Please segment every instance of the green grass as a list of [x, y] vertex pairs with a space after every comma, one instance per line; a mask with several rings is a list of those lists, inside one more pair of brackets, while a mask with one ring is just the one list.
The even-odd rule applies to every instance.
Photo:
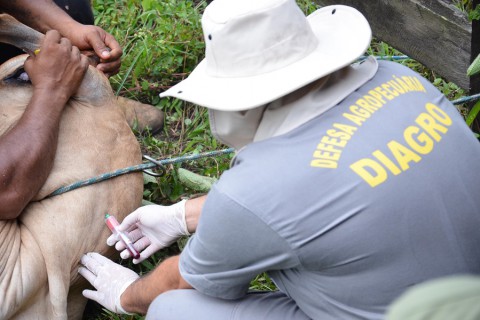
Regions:
[[477, 5], [474, 9], [473, 6], [473, 1], [471, 0], [453, 0], [452, 3], [463, 12], [465, 13], [470, 21], [475, 20], [479, 20], [480, 18], [480, 5]]
[[[178, 100], [168, 99], [159, 100], [158, 93], [184, 79], [203, 58], [204, 52], [203, 36], [200, 21], [201, 15], [206, 5], [206, 1], [170, 0], [93, 0], [96, 23], [115, 36], [124, 49], [122, 68], [118, 75], [111, 78], [111, 82], [114, 92], [120, 95], [154, 105], [165, 112], [165, 127], [160, 134], [136, 133], [144, 154], [159, 159], [226, 148], [214, 139], [209, 131], [208, 116], [205, 109]], [[182, 198], [192, 196], [195, 192], [190, 190], [179, 182], [177, 168], [182, 167], [204, 176], [217, 177], [228, 168], [232, 155], [203, 159], [167, 166], [166, 176], [159, 178], [145, 177], [144, 199], [159, 204], [167, 205], [178, 201]], [[446, 81], [414, 60], [409, 59], [400, 62], [418, 72], [435, 84], [449, 99], [453, 100], [465, 95], [464, 91], [454, 84]], [[148, 272], [167, 256], [178, 253], [185, 242], [183, 238], [176, 246], [163, 250], [139, 266], [134, 266], [127, 262], [123, 263], [140, 273]], [[374, 40], [367, 53], [377, 55], [401, 55], [401, 53], [382, 42]], [[271, 290], [276, 287], [267, 276], [262, 274], [251, 282], [251, 288], [257, 290]], [[144, 319], [139, 316], [119, 316], [105, 311], [97, 310], [91, 319]], [[300, 7], [306, 13], [312, 12], [316, 8], [312, 1], [297, 0]], [[469, 11], [467, 0], [458, 0], [457, 5]], [[465, 106], [460, 106], [459, 111], [466, 115]]]

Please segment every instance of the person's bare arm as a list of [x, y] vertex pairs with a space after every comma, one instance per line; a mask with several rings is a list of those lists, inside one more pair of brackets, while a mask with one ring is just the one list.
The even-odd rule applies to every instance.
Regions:
[[118, 73], [121, 63], [122, 49], [114, 37], [99, 27], [90, 25], [84, 25], [74, 20], [51, 0], [17, 0], [13, 1], [0, 1], [0, 11], [3, 11], [13, 16], [18, 20], [27, 25], [43, 33], [53, 29], [59, 31], [62, 36], [71, 40], [73, 45], [77, 46], [81, 50], [94, 50], [100, 59], [100, 63], [96, 68], [109, 76]]
[[25, 69], [32, 81], [33, 91], [32, 97], [24, 113], [17, 124], [4, 135], [0, 137], [0, 149], [2, 155], [0, 159], [0, 219], [13, 219], [17, 217], [42, 186], [51, 170], [55, 154], [61, 114], [68, 100], [77, 90], [89, 64], [86, 57], [80, 54], [78, 48], [72, 47], [69, 40], [62, 38], [58, 32], [51, 31], [46, 34], [42, 47], [42, 51], [37, 56], [28, 58], [25, 64]]
[[185, 213], [185, 219], [188, 231], [193, 234], [196, 230], [203, 206], [207, 196], [205, 195], [197, 198], [190, 199], [186, 202]]
[[179, 289], [193, 289], [182, 277], [179, 270], [179, 260], [180, 256], [175, 256], [166, 260], [150, 273], [134, 282], [125, 290], [120, 299], [122, 307], [128, 312], [133, 312], [143, 314], [145, 315], [151, 302], [160, 294], [170, 290]]
[[63, 28], [74, 27], [79, 23], [74, 20], [51, 0], [37, 0], [33, 1], [29, 0], [18, 0], [14, 1], [1, 1], [0, 8], [5, 12], [11, 15], [21, 22], [43, 33], [53, 29], [55, 30], [59, 30]]

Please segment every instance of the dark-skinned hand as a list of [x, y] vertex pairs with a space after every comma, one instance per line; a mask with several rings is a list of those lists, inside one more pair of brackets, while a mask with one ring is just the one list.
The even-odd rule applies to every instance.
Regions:
[[64, 30], [64, 36], [68, 37], [72, 42], [76, 46], [81, 50], [93, 50], [100, 59], [100, 63], [95, 67], [99, 70], [105, 73], [108, 77], [114, 75], [119, 71], [121, 64], [121, 57], [123, 52], [119, 44], [114, 37], [101, 28], [93, 25], [80, 25], [66, 35]]
[[37, 55], [31, 56], [25, 61], [24, 67], [33, 85], [34, 91], [42, 91], [46, 92], [54, 99], [62, 99], [64, 103], [72, 96], [76, 93], [82, 81], [88, 66], [88, 60], [85, 56], [81, 54], [79, 49], [71, 44], [69, 39], [61, 37], [57, 31], [52, 30], [47, 32], [41, 45], [41, 50]]

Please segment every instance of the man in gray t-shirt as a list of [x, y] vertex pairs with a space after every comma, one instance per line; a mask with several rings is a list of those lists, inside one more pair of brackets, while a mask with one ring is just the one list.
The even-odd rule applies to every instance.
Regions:
[[[389, 304], [410, 286], [430, 279], [453, 274], [480, 272], [479, 198], [473, 192], [480, 177], [480, 150], [478, 142], [457, 111], [442, 94], [418, 74], [396, 63], [378, 62], [372, 58], [350, 65], [365, 50], [370, 38], [370, 30], [364, 18], [354, 9], [342, 6], [323, 7], [306, 19], [314, 33], [302, 28], [302, 19], [293, 0], [236, 1], [216, 0], [206, 10], [202, 21], [207, 45], [207, 57], [186, 80], [161, 95], [174, 96], [209, 108], [212, 133], [221, 141], [238, 149], [231, 168], [223, 174], [206, 197], [189, 200], [169, 207], [152, 206], [138, 209], [123, 221], [120, 228], [129, 231], [142, 254], [137, 263], [179, 236], [194, 232], [180, 256], [168, 259], [150, 274], [134, 283], [126, 270], [114, 274], [119, 284], [104, 286], [114, 273], [98, 271], [116, 264], [93, 253], [82, 260], [82, 272], [108, 300], [89, 293], [85, 294], [115, 311], [145, 312], [148, 307], [147, 319], [382, 319]], [[274, 292], [250, 292], [251, 279], [266, 271], [279, 289]]]
[[[480, 225], [480, 199], [473, 194], [480, 174], [471, 171], [480, 156], [478, 143], [456, 110], [432, 85], [410, 70], [395, 63], [383, 62], [374, 77], [335, 107], [288, 133], [249, 145], [237, 154], [231, 169], [224, 173], [208, 195], [196, 235], [189, 241], [180, 258], [180, 270], [184, 279], [200, 292], [220, 298], [237, 299], [246, 295], [250, 279], [266, 270], [280, 290], [290, 297], [312, 319], [381, 319], [387, 305], [408, 287], [427, 279], [455, 273], [480, 273], [480, 234], [474, 230]], [[373, 99], [372, 92], [383, 86], [386, 94], [368, 111], [357, 104], [362, 100]], [[416, 84], [404, 89], [399, 84], [403, 77]]]

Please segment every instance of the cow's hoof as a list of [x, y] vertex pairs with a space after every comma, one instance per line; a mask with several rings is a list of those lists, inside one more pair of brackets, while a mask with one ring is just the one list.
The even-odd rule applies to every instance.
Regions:
[[118, 104], [124, 113], [127, 121], [130, 127], [140, 132], [144, 132], [149, 130], [151, 134], [154, 134], [162, 129], [164, 124], [164, 113], [160, 110], [153, 106], [129, 99], [122, 97], [117, 97]]

